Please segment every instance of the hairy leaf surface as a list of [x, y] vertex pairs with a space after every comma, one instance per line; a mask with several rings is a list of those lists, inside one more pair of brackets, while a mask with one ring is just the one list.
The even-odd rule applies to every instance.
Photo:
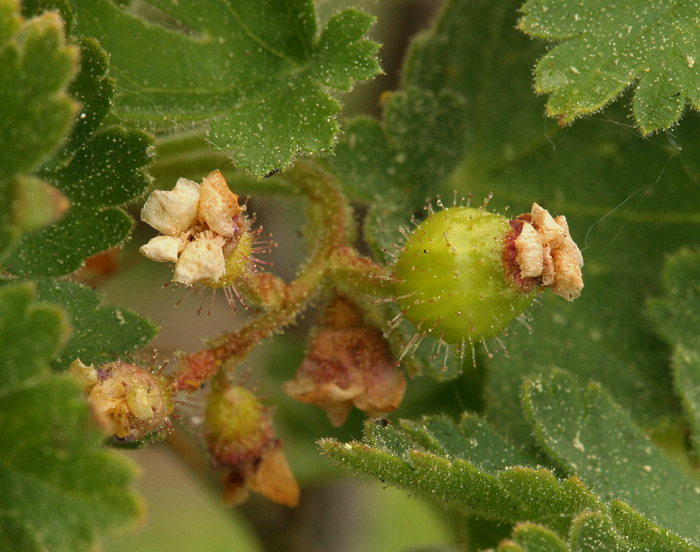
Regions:
[[497, 552], [568, 552], [570, 549], [564, 541], [551, 531], [541, 526], [530, 523], [524, 523], [518, 525], [513, 532], [512, 538], [500, 544]]
[[[560, 532], [566, 532], [572, 515], [584, 509], [598, 510], [604, 507], [575, 477], [560, 483], [548, 470], [522, 467], [512, 463], [527, 464], [529, 458], [510, 446], [488, 426], [481, 422], [465, 419], [461, 428], [443, 418], [427, 419], [421, 424], [401, 422], [406, 428], [381, 427], [371, 423], [366, 424], [365, 442], [340, 444], [332, 440], [324, 440], [320, 444], [334, 462], [404, 488], [416, 490], [430, 497], [460, 504], [473, 510], [479, 516], [507, 521], [536, 520], [556, 528]], [[469, 436], [474, 430], [480, 437]], [[497, 445], [490, 449], [489, 444]]]
[[[82, 103], [82, 112], [62, 148], [50, 159], [46, 160], [38, 171], [42, 178], [59, 190], [70, 201], [70, 209], [58, 220], [47, 226], [24, 233], [2, 260], [7, 270], [15, 274], [34, 277], [63, 275], [74, 271], [80, 267], [85, 258], [119, 244], [127, 237], [133, 225], [131, 217], [117, 207], [142, 194], [151, 182], [143, 170], [153, 157], [151, 137], [141, 131], [112, 127], [95, 132], [109, 109], [113, 91], [112, 81], [105, 75], [107, 68], [107, 55], [94, 40], [83, 40], [81, 44], [81, 69], [68, 91]], [[38, 126], [34, 130], [40, 135], [42, 126]]]
[[49, 194], [36, 179], [28, 180], [24, 174], [32, 170], [58, 147], [69, 128], [78, 106], [67, 95], [66, 88], [76, 69], [77, 51], [74, 47], [66, 45], [63, 35], [61, 20], [53, 13], [27, 21], [20, 19], [18, 1], [4, 0], [0, 4], [0, 80], [3, 84], [0, 88], [0, 197], [0, 257], [20, 232], [33, 225], [27, 218], [32, 218], [39, 224], [43, 223], [37, 212], [47, 212], [47, 219], [51, 218], [51, 206], [42, 204], [30, 209], [26, 201], [32, 195], [40, 199]]
[[548, 114], [566, 123], [579, 116], [596, 112], [612, 101], [629, 86], [636, 85], [633, 110], [637, 125], [646, 134], [673, 126], [682, 115], [687, 102], [695, 109], [700, 109], [700, 65], [695, 62], [700, 60], [700, 3], [694, 0], [668, 0], [651, 2], [640, 0], [612, 4], [604, 0], [575, 1], [529, 0], [522, 7], [523, 16], [518, 26], [530, 35], [562, 42], [538, 61], [536, 73], [536, 91], [551, 94], [547, 106]]
[[48, 280], [38, 280], [36, 284], [38, 300], [58, 305], [64, 309], [68, 316], [70, 325], [77, 330], [71, 337], [60, 354], [52, 360], [52, 368], [65, 371], [77, 357], [85, 364], [100, 364], [134, 354], [137, 348], [146, 344], [157, 334], [157, 328], [153, 323], [128, 310], [112, 306], [100, 306], [102, 295], [84, 286], [72, 282]]
[[[19, 24], [17, 16], [11, 12], [0, 14], [4, 19], [0, 24], [0, 58], [0, 78], [5, 85], [0, 88], [0, 141], [3, 145], [0, 155], [0, 181], [5, 181], [15, 174], [28, 172], [55, 150], [72, 122], [77, 106], [66, 94], [66, 87], [76, 71], [78, 53], [76, 48], [65, 43], [61, 20], [56, 14], [49, 13]], [[8, 6], [16, 3], [4, 0], [3, 5]]]
[[604, 500], [620, 499], [656, 523], [697, 545], [700, 541], [700, 487], [657, 448], [599, 385], [591, 383], [584, 389], [569, 375], [560, 371], [549, 377], [529, 381], [525, 388], [525, 404], [528, 415], [535, 426], [538, 440], [558, 464], [577, 475]]
[[[298, 153], [317, 153], [333, 147], [338, 128], [335, 117], [341, 106], [328, 89], [348, 90], [356, 80], [368, 79], [381, 71], [373, 54], [379, 46], [362, 38], [374, 19], [353, 9], [335, 15], [318, 35], [313, 3], [309, 0], [266, 0], [262, 1], [200, 0], [185, 2], [153, 0], [147, 3], [161, 11], [160, 25], [143, 20], [118, 8], [108, 0], [77, 0], [78, 29], [82, 35], [96, 37], [111, 54], [112, 74], [116, 77], [119, 89], [115, 106], [123, 116], [175, 121], [209, 120], [211, 126], [210, 139], [217, 148], [234, 151], [237, 164], [260, 176], [273, 170], [287, 167]], [[161, 25], [168, 17], [170, 28]], [[172, 30], [174, 21], [179, 30]]]
[[363, 442], [340, 443], [331, 439], [321, 440], [320, 445], [333, 462], [381, 481], [419, 492], [429, 497], [457, 504], [480, 517], [513, 522], [529, 522], [515, 528], [513, 540], [503, 544], [506, 550], [526, 550], [540, 542], [548, 550], [595, 550], [595, 543], [601, 544], [600, 550], [614, 549], [621, 543], [643, 546], [653, 543], [658, 551], [695, 551], [699, 550], [672, 533], [657, 526], [649, 519], [620, 501], [607, 502], [600, 499], [575, 476], [561, 481], [550, 470], [523, 467], [532, 461], [521, 449], [510, 444], [481, 419], [465, 416], [460, 427], [443, 417], [425, 418], [421, 423], [400, 421], [400, 428], [367, 422]]

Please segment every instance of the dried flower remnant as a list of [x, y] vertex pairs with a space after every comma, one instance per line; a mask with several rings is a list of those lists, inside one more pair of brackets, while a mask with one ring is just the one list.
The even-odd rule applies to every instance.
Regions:
[[534, 202], [530, 213], [521, 215], [511, 223], [517, 235], [513, 241], [515, 252], [514, 260], [521, 279], [527, 279], [534, 284], [551, 289], [553, 293], [571, 301], [579, 297], [583, 286], [582, 274], [583, 258], [581, 252], [571, 237], [565, 216], [552, 217], [548, 211]]
[[106, 364], [96, 368], [92, 365], [86, 365], [77, 358], [71, 365], [69, 371], [81, 384], [88, 397], [88, 401], [99, 424], [118, 438], [129, 441], [139, 440], [164, 426], [173, 410], [173, 404], [165, 381], [161, 377], [135, 365], [119, 361]]
[[406, 386], [404, 373], [399, 369], [381, 332], [365, 323], [362, 310], [350, 299], [341, 295], [335, 295], [330, 302], [318, 326], [312, 335], [309, 350], [298, 371], [295, 379], [284, 384], [284, 389], [287, 394], [299, 401], [317, 405], [325, 411], [334, 427], [344, 423], [353, 405], [373, 417], [395, 410], [401, 403]]
[[284, 455], [282, 442], [275, 437], [270, 409], [262, 404], [259, 398], [246, 388], [236, 385], [219, 386], [215, 385], [208, 397], [205, 413], [205, 438], [208, 449], [216, 465], [224, 469], [224, 501], [227, 505], [236, 506], [246, 501], [250, 491], [256, 492], [275, 502], [292, 507], [297, 505], [299, 497], [299, 488]]
[[181, 177], [172, 191], [157, 190], [147, 199], [141, 212], [141, 219], [161, 233], [139, 249], [143, 255], [157, 262], [171, 262], [175, 264], [173, 281], [185, 285], [203, 284], [215, 288], [223, 287], [231, 303], [232, 297], [228, 292], [229, 288], [237, 294], [234, 285], [238, 278], [245, 278], [246, 271], [253, 271], [256, 263], [261, 263], [252, 254], [267, 251], [271, 242], [258, 239], [262, 228], [252, 233], [249, 221], [245, 214], [246, 208], [238, 203], [238, 196], [231, 192], [222, 174], [217, 169], [204, 178], [201, 185]]

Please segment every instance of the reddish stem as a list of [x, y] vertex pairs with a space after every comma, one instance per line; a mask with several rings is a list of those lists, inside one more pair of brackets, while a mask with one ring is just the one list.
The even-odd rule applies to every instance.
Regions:
[[[348, 244], [354, 237], [354, 225], [348, 203], [330, 176], [311, 163], [299, 162], [285, 175], [291, 177], [310, 200], [308, 211], [315, 246], [305, 267], [293, 282], [286, 284], [276, 277], [250, 279], [249, 284], [253, 293], [263, 297], [270, 310], [241, 328], [210, 342], [207, 348], [195, 353], [182, 356], [178, 372], [173, 377], [172, 386], [174, 390], [194, 391], [215, 375], [225, 361], [232, 365], [244, 360], [254, 347], [280, 329], [292, 323], [307, 304], [312, 295], [322, 288], [335, 273], [339, 273], [338, 266], [344, 264], [355, 280], [359, 277], [367, 279], [367, 289], [376, 292], [378, 281], [386, 278], [384, 269], [372, 261], [363, 257]], [[262, 284], [264, 289], [255, 290], [256, 284]]]

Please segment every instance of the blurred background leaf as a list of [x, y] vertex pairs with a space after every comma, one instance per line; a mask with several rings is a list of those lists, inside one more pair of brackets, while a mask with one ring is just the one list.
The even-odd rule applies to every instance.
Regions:
[[54, 14], [48, 14], [40, 18], [24, 21], [19, 17], [19, 3], [14, 0], [4, 0], [0, 6], [0, 75], [3, 83], [13, 83], [0, 88], [0, 141], [3, 145], [0, 152], [0, 265], [6, 251], [21, 231], [53, 221], [59, 214], [50, 201], [44, 203], [40, 209], [34, 210], [32, 199], [45, 197], [49, 192], [45, 183], [35, 178], [30, 178], [26, 175], [56, 149], [69, 129], [78, 106], [66, 95], [66, 88], [77, 68], [77, 50], [64, 42], [61, 20]]
[[651, 298], [647, 302], [647, 313], [663, 336], [673, 348], [673, 375], [676, 391], [680, 395], [691, 431], [691, 439], [694, 444], [696, 457], [700, 457], [700, 334], [697, 330], [700, 326], [700, 253], [696, 250], [684, 249], [666, 258], [663, 271], [663, 280], [664, 296]]

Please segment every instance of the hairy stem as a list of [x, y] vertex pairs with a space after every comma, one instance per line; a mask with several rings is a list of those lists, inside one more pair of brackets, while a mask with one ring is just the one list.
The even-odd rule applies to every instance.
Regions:
[[[307, 210], [309, 224], [306, 235], [312, 247], [307, 261], [294, 282], [286, 284], [276, 277], [262, 274], [248, 279], [243, 286], [269, 310], [239, 329], [210, 342], [208, 347], [196, 353], [182, 357], [179, 372], [174, 376], [173, 387], [177, 390], [194, 390], [218, 372], [224, 362], [234, 365], [245, 359], [254, 347], [280, 329], [292, 323], [308, 303], [309, 299], [336, 278], [354, 282], [350, 287], [362, 287], [367, 294], [380, 291], [382, 281], [386, 284], [388, 277], [383, 268], [372, 261], [361, 256], [350, 244], [355, 239], [355, 228], [350, 207], [331, 176], [312, 163], [299, 162], [285, 174], [310, 200]], [[357, 284], [361, 280], [367, 283], [363, 286]], [[256, 283], [261, 286], [256, 290]]]

